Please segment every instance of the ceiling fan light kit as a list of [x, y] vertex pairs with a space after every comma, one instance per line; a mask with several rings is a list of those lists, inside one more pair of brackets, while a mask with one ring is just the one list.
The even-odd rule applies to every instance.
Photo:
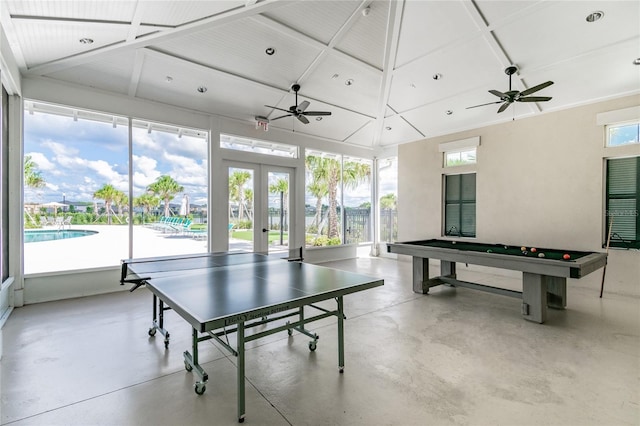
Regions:
[[502, 104], [497, 112], [500, 113], [506, 110], [513, 102], [545, 102], [551, 100], [553, 97], [541, 96], [528, 96], [555, 83], [552, 81], [548, 81], [525, 90], [521, 92], [517, 90], [512, 90], [512, 75], [516, 73], [519, 69], [515, 66], [512, 65], [508, 67], [504, 71], [509, 77], [509, 90], [505, 92], [501, 92], [497, 90], [489, 90], [490, 93], [500, 98], [500, 101], [491, 102], [483, 104], [467, 107], [466, 109], [495, 104]]

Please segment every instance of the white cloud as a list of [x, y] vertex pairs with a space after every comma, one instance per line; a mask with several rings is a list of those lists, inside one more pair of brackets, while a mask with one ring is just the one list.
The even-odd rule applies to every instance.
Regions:
[[24, 155], [27, 156], [31, 156], [32, 161], [36, 164], [38, 170], [42, 171], [46, 171], [55, 170], [56, 166], [41, 152], [31, 152]]

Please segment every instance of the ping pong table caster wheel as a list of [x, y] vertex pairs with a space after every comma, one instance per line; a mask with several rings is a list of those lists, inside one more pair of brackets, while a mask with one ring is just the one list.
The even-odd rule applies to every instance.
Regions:
[[206, 385], [203, 383], [197, 382], [194, 386], [195, 393], [199, 395], [203, 395], [205, 393], [206, 389]]
[[186, 371], [190, 372], [194, 369], [193, 368], [189, 363], [185, 361], [184, 364]]
[[293, 334], [293, 330], [291, 329], [287, 329], [287, 332], [288, 336], [292, 336]]
[[165, 349], [168, 349], [169, 345], [169, 340], [167, 339], [165, 339], [164, 342]]
[[312, 351], [312, 352], [316, 350], [317, 346], [316, 342], [315, 341], [311, 341], [308, 346], [310, 351]]
[[154, 328], [150, 328], [148, 331], [148, 335], [152, 337], [155, 336], [156, 332], [156, 329]]

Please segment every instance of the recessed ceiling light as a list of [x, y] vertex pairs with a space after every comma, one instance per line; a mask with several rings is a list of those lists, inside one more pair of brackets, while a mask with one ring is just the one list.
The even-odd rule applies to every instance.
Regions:
[[89, 38], [82, 38], [78, 41], [82, 44], [91, 44], [95, 41], [93, 39]]
[[369, 6], [365, 7], [362, 11], [362, 15], [364, 16], [368, 16], [369, 15], [371, 11], [371, 7]]
[[197, 89], [198, 92], [203, 93], [207, 92], [207, 87], [203, 86], [199, 86]]
[[637, 58], [633, 61], [634, 65], [640, 65], [640, 58]]
[[392, 130], [392, 127], [388, 126], [384, 128], [388, 131]]
[[451, 110], [447, 110], [446, 113], [446, 115], [452, 115], [453, 113], [453, 111]]
[[345, 85], [349, 86], [353, 85], [354, 81], [353, 79], [348, 79], [345, 81]]
[[314, 120], [319, 121], [320, 121], [324, 118], [320, 116], [319, 116]]
[[170, 76], [166, 76], [165, 80], [167, 83], [171, 83], [173, 80], [174, 79]]
[[410, 83], [409, 86], [410, 87], [414, 89], [416, 88], [416, 85], [414, 83]]
[[266, 54], [270, 56], [274, 55], [276, 53], [276, 49], [272, 47], [268, 47], [265, 51]]
[[440, 80], [442, 78], [442, 74], [438, 73], [437, 73], [432, 76], [432, 78], [435, 80]]
[[333, 74], [331, 78], [333, 79], [337, 79], [339, 76], [340, 75], [336, 73], [334, 74]]
[[590, 22], [595, 22], [599, 20], [604, 17], [604, 12], [600, 11], [594, 11], [586, 17], [586, 21], [592, 23]]

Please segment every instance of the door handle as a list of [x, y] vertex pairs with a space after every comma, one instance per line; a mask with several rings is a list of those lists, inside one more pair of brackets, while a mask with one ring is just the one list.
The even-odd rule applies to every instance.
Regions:
[[264, 228], [263, 227], [262, 232], [268, 232], [271, 230]]

